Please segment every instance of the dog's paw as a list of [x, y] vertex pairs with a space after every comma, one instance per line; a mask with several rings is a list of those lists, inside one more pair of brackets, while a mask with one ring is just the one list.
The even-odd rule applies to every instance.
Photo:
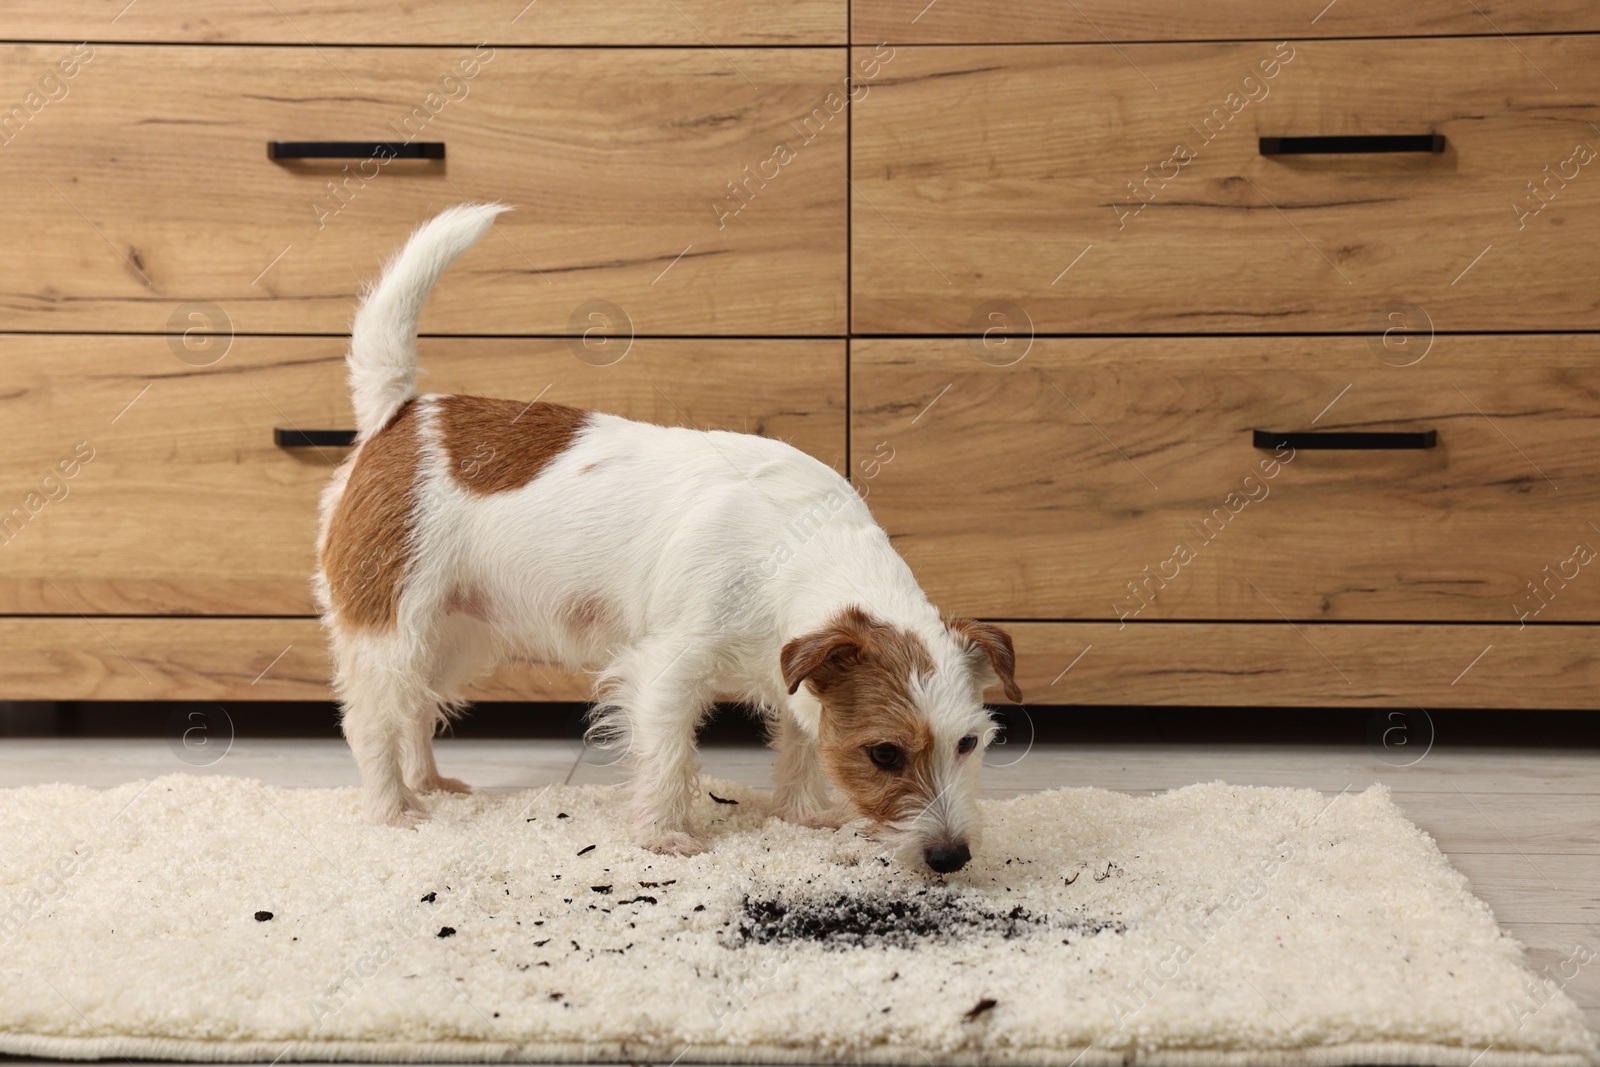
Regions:
[[773, 810], [773, 814], [784, 821], [811, 828], [838, 829], [853, 818], [853, 813], [847, 805], [842, 804], [829, 807], [813, 807], [794, 805], [780, 805]]
[[414, 829], [420, 824], [429, 820], [430, 814], [413, 797], [399, 801], [381, 804], [369, 804], [366, 808], [366, 817], [368, 822], [378, 825], [384, 825], [404, 829]]
[[704, 840], [690, 833], [681, 831], [658, 831], [641, 834], [637, 838], [637, 843], [646, 850], [665, 855], [692, 856], [700, 854], [706, 851], [707, 846]]
[[471, 788], [465, 783], [459, 779], [437, 776], [423, 782], [414, 788], [420, 793], [433, 792], [444, 792], [465, 794], [471, 792]]
[[403, 809], [398, 815], [388, 820], [388, 825], [403, 829], [415, 829], [421, 824], [430, 820], [430, 814], [424, 809], [418, 807]]

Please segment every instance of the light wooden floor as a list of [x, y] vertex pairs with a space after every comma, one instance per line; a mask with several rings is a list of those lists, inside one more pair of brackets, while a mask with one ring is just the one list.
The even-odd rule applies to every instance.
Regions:
[[[1385, 782], [1409, 817], [1433, 835], [1510, 932], [1528, 946], [1534, 965], [1556, 973], [1580, 945], [1592, 959], [1565, 987], [1600, 1030], [1600, 753], [1592, 750], [1437, 748], [1407, 768], [1362, 745], [1038, 745], [994, 759], [985, 774], [986, 793], [997, 797], [1060, 785], [1090, 785], [1133, 793], [1149, 793], [1218, 778], [1240, 784], [1310, 787], [1329, 793]], [[164, 739], [13, 738], [0, 741], [0, 785], [12, 786], [65, 781], [100, 787], [176, 772], [249, 776], [282, 786], [357, 785], [358, 778], [347, 748], [338, 740], [240, 740], [210, 768], [192, 768], [178, 761]], [[514, 790], [557, 782], [613, 783], [619, 775], [572, 740], [439, 740], [440, 769], [481, 789]], [[701, 754], [704, 773], [770, 787], [770, 752], [751, 745], [706, 747]]]

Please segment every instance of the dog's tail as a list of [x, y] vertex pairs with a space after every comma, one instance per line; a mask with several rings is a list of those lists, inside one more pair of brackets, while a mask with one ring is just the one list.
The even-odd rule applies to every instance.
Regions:
[[364, 441], [384, 427], [406, 401], [416, 395], [415, 382], [417, 371], [416, 337], [421, 309], [438, 278], [452, 262], [483, 237], [499, 214], [510, 209], [504, 204], [465, 204], [449, 208], [417, 229], [398, 254], [388, 262], [379, 280], [366, 292], [353, 321], [348, 358], [349, 380], [359, 436]]

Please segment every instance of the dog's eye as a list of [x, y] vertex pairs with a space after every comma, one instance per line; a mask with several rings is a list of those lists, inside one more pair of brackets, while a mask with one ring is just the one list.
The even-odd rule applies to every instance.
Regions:
[[977, 747], [978, 739], [976, 735], [967, 735], [959, 740], [957, 748], [958, 754], [967, 754], [973, 751]]
[[898, 746], [886, 743], [870, 746], [868, 750], [869, 759], [880, 769], [889, 770], [899, 769], [902, 764], [902, 752]]

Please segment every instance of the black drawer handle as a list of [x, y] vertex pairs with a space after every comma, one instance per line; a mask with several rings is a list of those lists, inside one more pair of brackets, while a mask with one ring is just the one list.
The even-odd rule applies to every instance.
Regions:
[[284, 448], [319, 447], [346, 447], [354, 444], [358, 433], [353, 430], [306, 430], [274, 428], [274, 442], [277, 447]]
[[1434, 448], [1437, 443], [1437, 430], [1414, 432], [1306, 432], [1274, 433], [1269, 431], [1253, 430], [1253, 447], [1260, 449], [1274, 449], [1286, 444], [1296, 450], [1412, 450]]
[[1447, 141], [1443, 134], [1430, 133], [1419, 135], [1315, 136], [1297, 137], [1260, 137], [1259, 149], [1260, 155], [1343, 154], [1392, 153], [1443, 153]]
[[268, 158], [276, 161], [298, 159], [338, 159], [349, 158], [366, 159], [381, 155], [387, 158], [441, 160], [445, 158], [445, 144], [441, 142], [422, 142], [400, 143], [369, 141], [273, 141], [268, 143]]

